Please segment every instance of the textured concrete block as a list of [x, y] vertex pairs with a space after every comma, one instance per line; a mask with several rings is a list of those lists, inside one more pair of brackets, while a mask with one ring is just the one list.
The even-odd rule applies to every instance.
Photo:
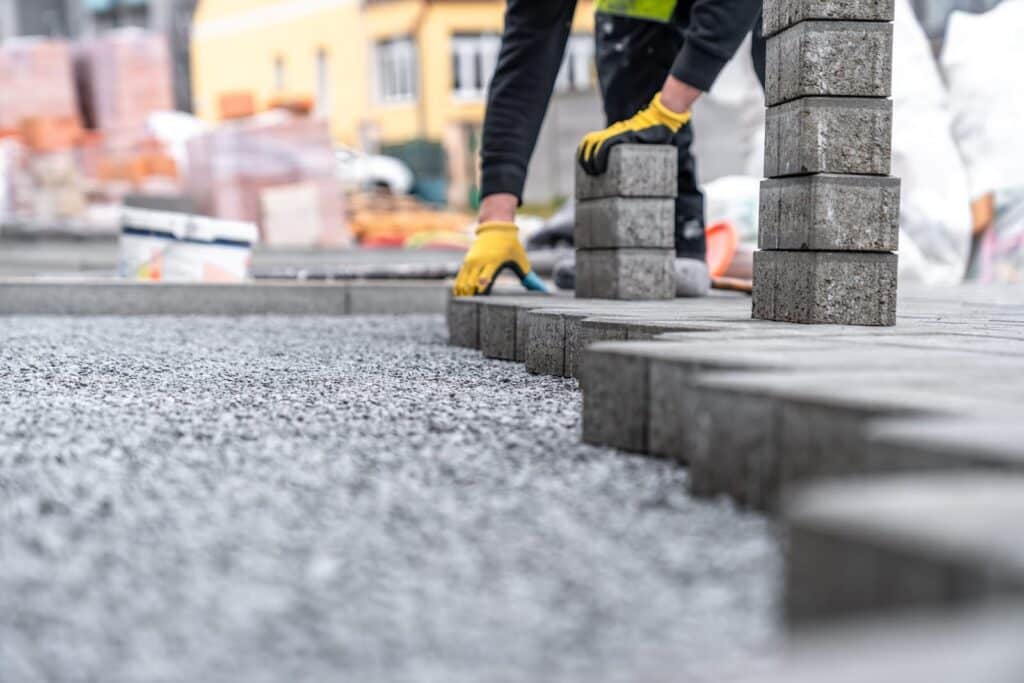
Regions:
[[760, 199], [759, 242], [760, 249], [785, 250], [868, 251], [898, 251], [900, 199], [900, 181], [896, 178], [821, 174], [810, 176], [767, 180], [762, 183]]
[[754, 270], [753, 317], [757, 319], [810, 324], [832, 324], [890, 326], [895, 324], [897, 297], [897, 258], [895, 254], [879, 253], [788, 251], [762, 251], [755, 253]]
[[574, 234], [575, 247], [585, 249], [610, 248], [657, 248], [670, 249], [674, 247], [675, 201], [671, 199], [631, 198], [606, 198], [594, 200], [584, 200], [577, 202]]
[[763, 9], [764, 27], [764, 36], [771, 36], [800, 22], [810, 20], [856, 21], [867, 21], [888, 22], [894, 20], [895, 0], [765, 0]]
[[583, 441], [590, 444], [608, 446], [636, 453], [645, 453], [647, 448], [648, 358], [620, 352], [613, 347], [605, 349], [603, 344], [597, 344], [584, 351], [580, 379], [583, 396]]
[[662, 300], [675, 298], [676, 289], [674, 266], [675, 252], [671, 249], [603, 249], [599, 250], [577, 250], [576, 261], [577, 267], [576, 298], [616, 299], [621, 300]]
[[582, 365], [582, 361], [586, 348], [595, 343], [606, 341], [624, 341], [627, 337], [627, 327], [621, 322], [588, 318], [574, 319], [567, 319], [565, 352], [566, 374], [569, 377], [579, 378]]
[[479, 333], [480, 349], [485, 357], [499, 360], [514, 361], [516, 357], [516, 340], [518, 327], [517, 323], [519, 306], [512, 304], [498, 304], [489, 302], [479, 306]]
[[590, 176], [576, 165], [576, 198], [581, 200], [614, 197], [642, 197], [657, 198], [676, 197], [678, 190], [678, 150], [674, 146], [662, 145], [619, 145], [610, 152], [608, 170], [601, 176]]
[[527, 371], [533, 374], [546, 375], [560, 377], [565, 375], [565, 349], [566, 327], [563, 313], [538, 310], [526, 312], [524, 317], [527, 339], [525, 353], [525, 362]]
[[447, 313], [447, 321], [450, 345], [464, 348], [479, 349], [480, 345], [479, 332], [479, 312], [478, 301], [472, 298], [457, 298], [453, 297], [448, 300]]
[[826, 173], [888, 176], [891, 168], [892, 101], [883, 99], [857, 98], [806, 98], [769, 108], [766, 115], [765, 175], [770, 178], [815, 173]]
[[785, 584], [786, 619], [795, 624], [821, 619], [889, 609], [963, 603], [1024, 591], [1024, 547], [1020, 543], [1020, 520], [1024, 518], [1024, 480], [1021, 476], [957, 473], [921, 474], [817, 484], [795, 494], [786, 505], [785, 517], [789, 536]]
[[767, 45], [766, 79], [765, 90], [767, 103], [772, 106], [802, 97], [819, 96], [870, 97], [885, 98], [891, 95], [893, 26], [889, 23], [812, 21], [798, 24], [769, 39]]

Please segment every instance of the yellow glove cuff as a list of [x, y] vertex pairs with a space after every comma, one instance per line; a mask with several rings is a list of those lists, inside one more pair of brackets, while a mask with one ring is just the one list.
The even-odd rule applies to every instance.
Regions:
[[479, 236], [485, 233], [494, 232], [508, 232], [517, 233], [518, 229], [515, 223], [496, 221], [488, 221], [478, 226], [475, 232], [476, 235]]
[[657, 113], [658, 118], [667, 126], [675, 132], [690, 122], [692, 115], [690, 111], [680, 113], [669, 110], [661, 101], [661, 94], [660, 92], [655, 95], [650, 104], [650, 108]]

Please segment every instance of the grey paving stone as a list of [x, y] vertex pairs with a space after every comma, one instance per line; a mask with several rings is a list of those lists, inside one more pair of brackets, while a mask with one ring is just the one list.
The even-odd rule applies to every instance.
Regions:
[[674, 146], [633, 144], [617, 146], [610, 152], [608, 170], [603, 175], [591, 176], [576, 165], [576, 198], [582, 200], [612, 197], [644, 197], [657, 198], [676, 197], [678, 190], [678, 151]]
[[895, 0], [765, 0], [763, 9], [764, 35], [771, 36], [800, 22], [808, 20], [829, 20], [878, 21], [886, 22], [894, 20]]
[[480, 299], [470, 297], [451, 297], [448, 302], [447, 311], [447, 324], [449, 336], [449, 344], [455, 346], [474, 349], [480, 349], [480, 338], [479, 329], [480, 317], [478, 304]]
[[789, 533], [785, 604], [788, 621], [798, 624], [820, 619], [905, 607], [965, 603], [1004, 594], [1024, 592], [1024, 546], [1020, 542], [1020, 520], [1024, 518], [1024, 477], [1004, 474], [980, 474], [953, 472], [920, 474], [815, 485], [793, 495], [787, 503], [785, 517]]
[[566, 364], [565, 370], [568, 377], [579, 378], [582, 362], [583, 354], [586, 348], [595, 343], [605, 341], [624, 341], [627, 337], [628, 322], [603, 319], [567, 317], [565, 352]]
[[803, 97], [827, 96], [838, 97], [870, 97], [885, 98], [891, 95], [893, 28], [891, 23], [844, 21], [811, 21], [798, 24], [768, 39], [765, 88], [767, 105], [772, 106]]
[[892, 101], [886, 99], [858, 98], [815, 97], [804, 98], [769, 108], [766, 114], [765, 175], [770, 178], [817, 173], [876, 175], [888, 176], [891, 168]]
[[431, 284], [419, 283], [409, 283], [369, 282], [365, 284], [349, 284], [349, 313], [355, 315], [390, 315], [444, 313], [450, 296], [450, 288], [446, 283], [436, 282]]
[[1024, 472], [1024, 426], [1013, 414], [999, 416], [964, 417], [957, 419], [926, 419], [877, 421], [871, 425], [867, 435], [868, 447], [876, 460], [892, 464], [895, 469], [959, 469], [982, 468]]
[[516, 361], [517, 335], [519, 327], [518, 322], [518, 314], [520, 307], [513, 303], [504, 304], [490, 303], [478, 307], [479, 313], [479, 331], [480, 349], [485, 357], [499, 360]]
[[816, 624], [798, 632], [788, 645], [780, 661], [767, 667], [755, 667], [750, 676], [736, 679], [733, 683], [903, 683], [919, 682], [966, 683], [1016, 683], [1024, 678], [1024, 648], [1020, 648], [1020, 635], [1024, 630], [1024, 606], [1016, 600], [1007, 604], [955, 609], [936, 608], [884, 614], [831, 625]]
[[566, 328], [564, 314], [556, 311], [540, 310], [532, 310], [525, 313], [524, 324], [527, 329], [527, 340], [525, 354], [525, 363], [527, 371], [533, 374], [561, 377], [565, 375], [565, 350]]
[[796, 323], [883, 326], [895, 325], [896, 320], [897, 292], [897, 258], [895, 254], [876, 253], [787, 251], [761, 251], [755, 253], [754, 266], [753, 318]]
[[608, 197], [603, 199], [577, 201], [574, 235], [575, 247], [585, 249], [608, 248], [658, 248], [669, 249], [674, 247], [675, 204], [674, 199]]
[[808, 176], [765, 180], [761, 186], [758, 240], [760, 249], [889, 252], [898, 250], [900, 199], [900, 182], [898, 178], [820, 174]]
[[595, 250], [577, 250], [576, 259], [577, 276], [576, 285], [576, 296], [582, 298], [629, 300], [661, 300], [674, 299], [676, 291], [674, 263], [675, 253], [673, 249], [599, 249]]
[[646, 359], [627, 353], [618, 353], [613, 346], [606, 350], [599, 344], [588, 349], [584, 354], [579, 378], [583, 396], [583, 441], [588, 444], [609, 446], [630, 452], [647, 453], [648, 364]]

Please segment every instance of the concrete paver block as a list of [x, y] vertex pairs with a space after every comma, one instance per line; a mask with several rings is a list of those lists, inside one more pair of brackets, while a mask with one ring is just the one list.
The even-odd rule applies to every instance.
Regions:
[[479, 325], [480, 319], [478, 301], [471, 297], [465, 297], [459, 298], [453, 297], [448, 300], [447, 315], [447, 321], [450, 345], [455, 346], [474, 349], [480, 349]]
[[448, 287], [441, 284], [426, 288], [421, 284], [410, 284], [381, 282], [371, 284], [350, 286], [349, 291], [350, 305], [349, 312], [354, 315], [393, 315], [439, 313], [445, 312], [447, 302], [451, 295]]
[[605, 320], [584, 318], [575, 320], [567, 318], [565, 353], [566, 375], [579, 379], [584, 353], [588, 346], [603, 341], [625, 341], [627, 337], [627, 330], [625, 325], [611, 321]]
[[891, 95], [893, 28], [891, 23], [840, 21], [812, 21], [798, 24], [768, 39], [765, 89], [767, 103], [771, 106], [803, 97], [816, 96], [868, 97], [886, 98]]
[[765, 175], [770, 178], [817, 173], [872, 175], [888, 176], [891, 168], [892, 128], [892, 102], [886, 99], [864, 98], [828, 98], [805, 98], [768, 108], [766, 115]]
[[785, 596], [786, 617], [794, 625], [821, 619], [889, 609], [971, 602], [998, 595], [1024, 592], [1024, 547], [1020, 542], [1020, 520], [1024, 518], [1024, 477], [1017, 475], [946, 472], [816, 484], [794, 494], [787, 503], [785, 513], [789, 539]]
[[596, 249], [592, 250], [577, 250], [576, 261], [577, 272], [576, 297], [583, 298], [629, 300], [665, 300], [675, 298], [676, 291], [675, 274], [675, 253], [673, 249]]
[[821, 174], [809, 176], [767, 180], [762, 183], [760, 198], [759, 245], [761, 249], [889, 252], [898, 250], [900, 198], [900, 181], [896, 178]]
[[526, 370], [532, 374], [546, 375], [560, 377], [565, 376], [565, 350], [566, 326], [563, 314], [549, 311], [537, 310], [526, 312], [523, 323], [527, 329], [527, 339], [525, 353]]
[[649, 386], [648, 375], [648, 358], [606, 350], [600, 344], [584, 351], [580, 376], [580, 382], [583, 395], [583, 441], [590, 444], [608, 446], [635, 453], [645, 453], [647, 449], [647, 412]]
[[879, 253], [788, 251], [761, 251], [755, 253], [754, 268], [753, 317], [758, 319], [800, 323], [890, 326], [895, 324], [897, 297], [897, 258], [895, 254]]
[[675, 198], [678, 192], [678, 151], [676, 147], [667, 145], [632, 145], [618, 145], [610, 152], [607, 172], [599, 176], [591, 176], [576, 165], [576, 198], [581, 200], [617, 197]]
[[485, 357], [499, 360], [514, 361], [516, 357], [519, 306], [512, 304], [503, 305], [492, 303], [479, 306], [479, 333], [480, 349]]
[[871, 21], [886, 22], [893, 21], [895, 12], [895, 0], [765, 0], [763, 12], [764, 36], [771, 36], [803, 21], [812, 20], [857, 21]]
[[612, 248], [660, 248], [669, 249], [674, 247], [675, 203], [672, 199], [614, 197], [594, 200], [584, 200], [577, 202], [574, 236], [575, 247], [585, 249]]

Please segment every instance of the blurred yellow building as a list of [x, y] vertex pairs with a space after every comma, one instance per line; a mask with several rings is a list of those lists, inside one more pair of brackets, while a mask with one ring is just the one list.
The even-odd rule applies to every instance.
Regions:
[[[195, 111], [205, 120], [218, 120], [220, 96], [235, 92], [252, 92], [259, 106], [279, 96], [309, 96], [315, 104], [316, 113], [329, 119], [334, 137], [344, 144], [368, 150], [412, 140], [443, 141], [447, 149], [458, 145], [482, 123], [485, 91], [497, 57], [505, 5], [504, 0], [200, 0], [193, 25], [193, 90]], [[593, 85], [593, 1], [581, 0], [558, 86], [559, 91], [589, 90]]]

